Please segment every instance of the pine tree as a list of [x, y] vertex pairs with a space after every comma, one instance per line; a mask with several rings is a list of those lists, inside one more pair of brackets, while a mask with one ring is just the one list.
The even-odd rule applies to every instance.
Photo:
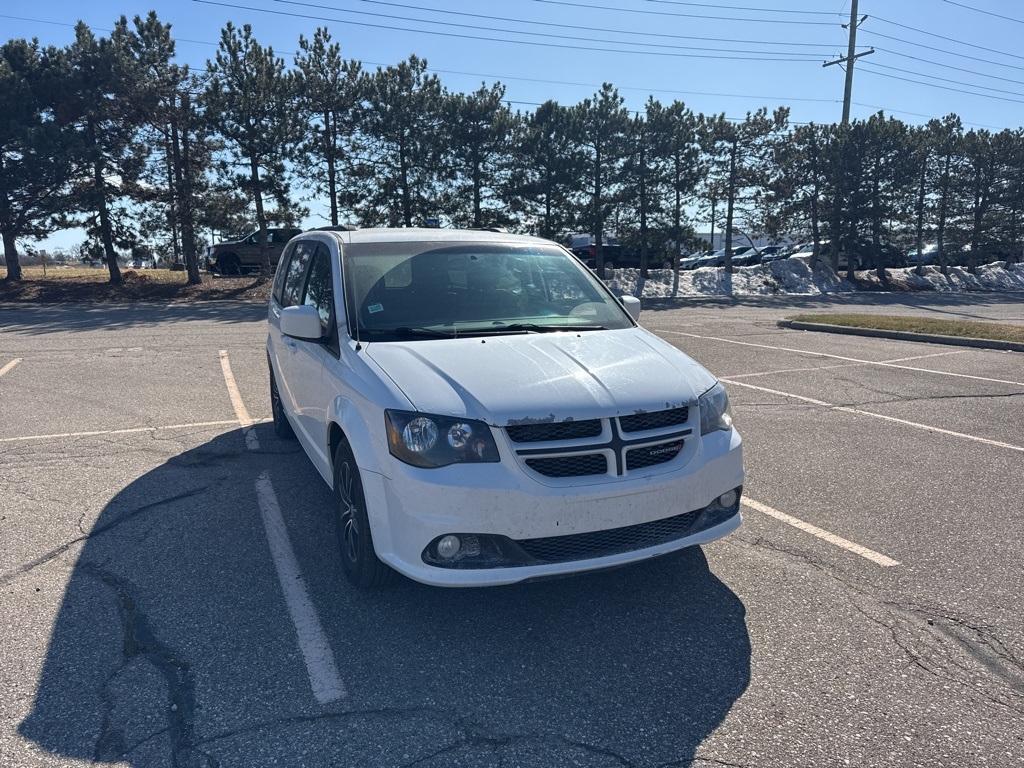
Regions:
[[734, 123], [721, 116], [714, 122], [711, 133], [712, 141], [712, 151], [722, 185], [726, 214], [724, 229], [725, 241], [724, 271], [732, 273], [732, 253], [734, 228], [737, 221], [748, 214], [753, 195], [768, 184], [768, 173], [774, 137], [786, 128], [788, 121], [788, 109], [780, 108], [769, 118], [766, 108], [748, 114], [742, 122]]
[[64, 77], [59, 55], [53, 49], [42, 50], [36, 41], [10, 40], [0, 48], [0, 102], [4, 107], [0, 112], [0, 225], [9, 281], [21, 280], [22, 274], [17, 246], [18, 238], [41, 238], [61, 226], [64, 212], [69, 206], [70, 182], [75, 169], [76, 155], [75, 137], [57, 118], [54, 109], [57, 83]]
[[442, 191], [442, 164], [449, 139], [444, 119], [444, 92], [437, 76], [427, 74], [427, 62], [412, 55], [407, 61], [376, 71], [369, 81], [367, 91], [368, 110], [360, 130], [362, 144], [361, 161], [354, 169], [349, 201], [362, 222], [369, 225], [412, 226], [416, 220], [437, 215]]
[[554, 239], [576, 225], [579, 218], [579, 193], [585, 160], [573, 134], [570, 109], [548, 100], [531, 114], [516, 121], [510, 211], [521, 218], [524, 228], [545, 238]]
[[586, 158], [586, 172], [584, 178], [584, 187], [590, 199], [587, 211], [587, 222], [594, 237], [596, 267], [598, 276], [604, 278], [604, 257], [602, 249], [605, 232], [605, 224], [616, 202], [624, 160], [628, 152], [627, 132], [629, 124], [629, 114], [623, 105], [625, 101], [611, 84], [605, 83], [597, 94], [572, 108], [573, 133]]
[[271, 271], [267, 238], [268, 224], [271, 217], [266, 208], [266, 197], [272, 197], [276, 203], [276, 217], [285, 221], [293, 217], [286, 163], [294, 154], [302, 133], [300, 113], [295, 104], [295, 77], [285, 71], [284, 61], [275, 55], [272, 47], [263, 47], [253, 36], [250, 24], [237, 29], [230, 22], [223, 28], [217, 55], [207, 66], [210, 78], [204, 96], [206, 117], [224, 139], [225, 149], [222, 168], [248, 196], [254, 207], [259, 233], [262, 273], [268, 275]]
[[445, 106], [449, 142], [446, 166], [451, 174], [444, 205], [445, 212], [456, 226], [507, 226], [512, 220], [502, 203], [502, 189], [508, 187], [507, 176], [510, 166], [508, 160], [513, 140], [513, 117], [503, 102], [505, 87], [498, 82], [489, 87], [483, 86], [469, 94], [448, 94]]
[[76, 26], [74, 42], [65, 50], [67, 75], [59, 100], [58, 117], [73, 123], [78, 134], [77, 142], [83, 151], [75, 192], [78, 210], [86, 217], [82, 221], [89, 236], [100, 241], [112, 284], [120, 284], [121, 278], [115, 246], [128, 247], [134, 240], [130, 203], [139, 196], [138, 180], [143, 169], [148, 149], [141, 140], [140, 131], [156, 111], [159, 94], [146, 70], [150, 59], [162, 54], [152, 49], [153, 38], [138, 34], [145, 22], [136, 16], [133, 30], [121, 16], [109, 38], [97, 38], [83, 22]]
[[328, 199], [331, 225], [338, 226], [339, 220], [340, 176], [350, 165], [356, 127], [365, 116], [365, 99], [367, 79], [358, 60], [342, 60], [340, 45], [333, 41], [328, 30], [322, 26], [315, 31], [312, 41], [300, 35], [299, 42], [300, 51], [295, 58], [297, 82], [296, 87], [307, 127], [300, 149], [299, 176], [309, 182], [314, 191]]

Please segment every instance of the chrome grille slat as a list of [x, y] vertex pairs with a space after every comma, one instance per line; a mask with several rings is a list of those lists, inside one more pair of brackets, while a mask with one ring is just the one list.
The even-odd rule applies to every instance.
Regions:
[[608, 475], [620, 478], [633, 472], [668, 464], [683, 453], [686, 441], [694, 430], [685, 426], [693, 412], [688, 406], [582, 421], [548, 422], [512, 425], [505, 428], [514, 450], [525, 469], [548, 478], [567, 481], [572, 479]]

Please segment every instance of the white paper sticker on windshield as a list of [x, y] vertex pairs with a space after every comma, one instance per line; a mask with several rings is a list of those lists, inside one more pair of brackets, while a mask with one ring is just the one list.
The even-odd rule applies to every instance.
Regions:
[[372, 314], [380, 312], [384, 309], [382, 304], [378, 303], [367, 306], [368, 312]]

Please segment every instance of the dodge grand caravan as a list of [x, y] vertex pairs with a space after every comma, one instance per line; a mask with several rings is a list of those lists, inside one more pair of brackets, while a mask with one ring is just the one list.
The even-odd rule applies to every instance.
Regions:
[[360, 587], [382, 584], [396, 571], [423, 583], [446, 586], [494, 585], [622, 565], [721, 538], [739, 526], [743, 471], [741, 440], [732, 423], [726, 391], [713, 375], [685, 354], [637, 324], [641, 302], [632, 297], [616, 297], [563, 247], [542, 239], [494, 232], [402, 229], [371, 229], [345, 232], [308, 232], [290, 240], [282, 256], [269, 305], [267, 347], [274, 428], [281, 437], [295, 437], [332, 490], [340, 561], [348, 578]]

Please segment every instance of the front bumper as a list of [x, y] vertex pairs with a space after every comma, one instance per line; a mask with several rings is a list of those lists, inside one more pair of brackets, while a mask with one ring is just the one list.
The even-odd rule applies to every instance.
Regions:
[[[738, 512], [711, 518], [701, 512], [723, 494], [743, 485], [742, 445], [738, 432], [732, 430], [705, 436], [696, 455], [679, 470], [605, 483], [555, 488], [537, 482], [505, 464], [457, 465], [436, 470], [417, 469], [394, 461], [391, 477], [363, 470], [363, 483], [377, 555], [394, 569], [419, 582], [439, 586], [480, 586], [510, 584], [534, 579], [613, 567], [643, 560], [717, 539], [736, 529], [742, 520]], [[630, 528], [692, 513], [701, 520], [691, 534], [615, 554], [554, 562], [505, 563], [494, 567], [442, 567], [425, 562], [424, 551], [442, 535], [471, 534], [522, 542]]]

